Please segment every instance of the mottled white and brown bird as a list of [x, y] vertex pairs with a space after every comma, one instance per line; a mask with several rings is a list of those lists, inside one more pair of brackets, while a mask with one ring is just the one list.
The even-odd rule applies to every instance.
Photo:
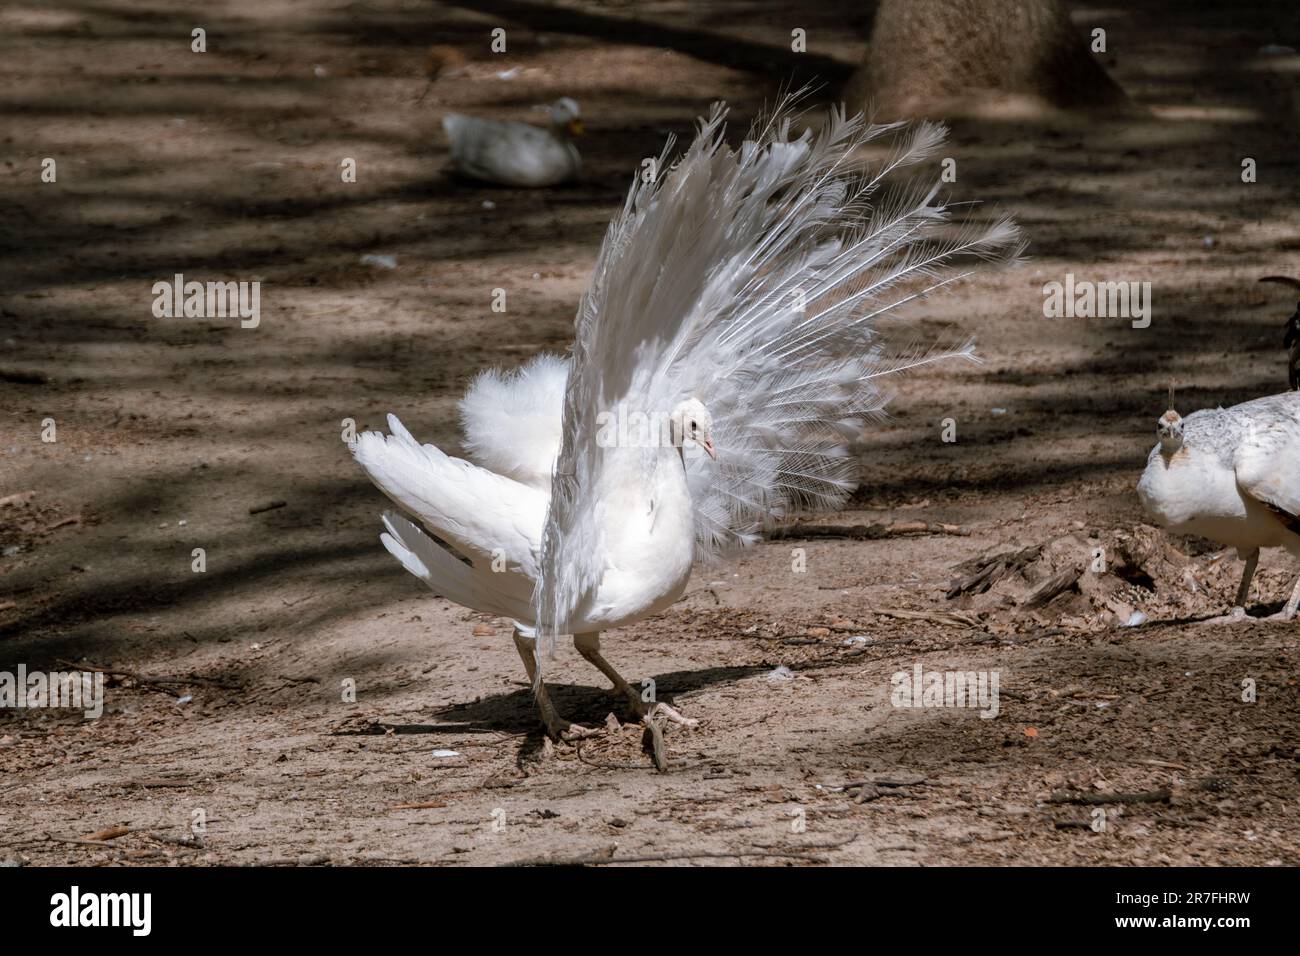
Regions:
[[[575, 340], [569, 358], [542, 356], [513, 372], [487, 371], [472, 385], [461, 404], [469, 462], [419, 442], [390, 414], [388, 435], [368, 431], [357, 438], [352, 453], [374, 483], [409, 517], [389, 512], [381, 539], [393, 556], [438, 594], [470, 608], [509, 619], [547, 731], [555, 738], [588, 734], [557, 715], [541, 679], [542, 663], [558, 635], [572, 634], [578, 652], [607, 676], [637, 715], [691, 722], [661, 704], [646, 701], [600, 654], [599, 633], [654, 615], [682, 597], [695, 562], [753, 542], [784, 515], [840, 506], [856, 485], [858, 460], [851, 443], [885, 403], [881, 380], [926, 362], [971, 355], [971, 347], [893, 358], [880, 345], [873, 323], [961, 277], [950, 267], [960, 258], [1009, 259], [1021, 248], [1016, 228], [1003, 217], [956, 225], [938, 196], [938, 180], [892, 182], [892, 175], [932, 154], [942, 141], [941, 126], [868, 126], [835, 110], [820, 134], [795, 133], [788, 109], [766, 118], [736, 150], [723, 141], [724, 109], [718, 107], [676, 164], [665, 150], [653, 179], [637, 178], [607, 234], [575, 321]], [[895, 147], [866, 171], [854, 163], [858, 146], [889, 135]]]
[[[1229, 407], [1196, 411], [1184, 419], [1171, 409], [1158, 420], [1158, 439], [1137, 489], [1146, 512], [1172, 532], [1205, 537], [1236, 549], [1245, 566], [1232, 614], [1214, 621], [1246, 621], [1245, 608], [1261, 548], [1282, 547], [1300, 560], [1300, 392], [1286, 392]], [[1300, 582], [1298, 578], [1282, 610], [1274, 618], [1291, 621], [1300, 605]]]
[[501, 185], [520, 187], [542, 187], [553, 186], [576, 178], [581, 172], [581, 159], [573, 139], [584, 132], [578, 103], [565, 96], [551, 106], [549, 125], [545, 128], [517, 122], [503, 122], [454, 113], [445, 116], [442, 124], [451, 147], [452, 161], [457, 171], [469, 177]]

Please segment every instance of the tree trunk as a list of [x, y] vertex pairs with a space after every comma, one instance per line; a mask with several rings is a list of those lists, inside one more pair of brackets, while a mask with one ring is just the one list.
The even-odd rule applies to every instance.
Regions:
[[1049, 109], [1124, 111], [1132, 104], [1096, 59], [1084, 31], [1074, 26], [1063, 0], [879, 0], [866, 61], [845, 90], [845, 99], [853, 108], [864, 108], [881, 119], [964, 114], [1008, 108], [1015, 112]]

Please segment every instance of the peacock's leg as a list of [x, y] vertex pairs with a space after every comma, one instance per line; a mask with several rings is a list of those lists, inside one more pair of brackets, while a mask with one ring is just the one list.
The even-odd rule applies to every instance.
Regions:
[[1248, 600], [1250, 587], [1259, 559], [1259, 550], [1255, 549], [1246, 556], [1242, 579], [1237, 593], [1235, 605], [1229, 614], [1205, 620], [1201, 624], [1227, 624], [1238, 623], [1251, 620], [1246, 613], [1246, 604]]
[[548, 735], [554, 740], [572, 740], [593, 736], [600, 732], [573, 723], [561, 717], [555, 710], [544, 683], [536, 681], [536, 639], [521, 634], [516, 628], [512, 633], [517, 650], [523, 662], [530, 682], [534, 687], [536, 701], [541, 718], [546, 727]]
[[674, 722], [689, 728], [698, 727], [698, 721], [684, 716], [670, 705], [660, 702], [651, 703], [644, 701], [640, 693], [627, 682], [603, 656], [600, 652], [599, 635], [598, 631], [574, 635], [574, 646], [582, 656], [605, 675], [614, 685], [614, 691], [625, 696], [633, 713], [639, 718], [643, 719], [661, 715]]
[[1246, 557], [1246, 561], [1236, 600], [1236, 606], [1244, 611], [1249, 597], [1249, 590], [1259, 559], [1259, 549], [1255, 549]]
[[1270, 620], [1290, 621], [1295, 618], [1298, 610], [1300, 610], [1300, 577], [1298, 577], [1293, 588], [1289, 598], [1281, 611], [1266, 619]]

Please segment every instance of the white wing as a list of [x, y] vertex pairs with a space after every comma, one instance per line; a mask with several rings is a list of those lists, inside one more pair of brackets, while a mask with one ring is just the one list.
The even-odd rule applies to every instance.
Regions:
[[1233, 465], [1237, 482], [1241, 489], [1263, 503], [1296, 534], [1300, 534], [1300, 392], [1289, 392], [1236, 406], [1229, 411], [1237, 413], [1236, 427], [1240, 435], [1234, 455]]
[[[869, 127], [834, 111], [821, 135], [792, 137], [790, 115], [780, 110], [735, 151], [722, 144], [723, 109], [717, 106], [677, 165], [652, 183], [634, 183], [621, 214], [610, 226], [577, 316], [573, 365], [566, 388], [562, 442], [544, 534], [537, 602], [542, 634], [563, 633], [566, 618], [599, 579], [604, 561], [595, 511], [612, 451], [597, 440], [600, 415], [620, 409], [661, 415], [692, 394], [711, 410], [721, 464], [714, 470], [692, 467], [693, 490], [707, 549], [744, 539], [775, 515], [800, 507], [838, 505], [851, 488], [853, 463], [844, 440], [883, 404], [878, 380], [913, 363], [886, 362], [876, 344], [871, 320], [954, 280], [940, 272], [957, 255], [1012, 256], [1020, 250], [1016, 230], [1006, 219], [981, 227], [951, 228], [946, 208], [935, 201], [938, 183], [885, 188], [886, 175], [927, 157], [945, 133], [935, 125]], [[855, 147], [888, 133], [899, 133], [899, 144], [875, 170], [856, 176], [846, 167]]]
[[[420, 445], [393, 415], [387, 416], [391, 435], [365, 431], [351, 447], [354, 456], [380, 490], [457, 553], [449, 560], [468, 562], [478, 573], [495, 575], [492, 591], [517, 601], [530, 601], [538, 575], [540, 543], [547, 502], [546, 493], [445, 454], [431, 444]], [[389, 535], [384, 536], [385, 546], [416, 575], [425, 579], [435, 591], [450, 598], [457, 583], [450, 580], [441, 588], [413, 566], [403, 552], [420, 556], [426, 543], [439, 547], [412, 526], [387, 522]], [[421, 562], [426, 571], [437, 569], [438, 564], [431, 559]], [[507, 613], [493, 608], [479, 608], [494, 613]]]
[[532, 616], [531, 586], [521, 587], [514, 576], [494, 572], [490, 566], [483, 563], [475, 564], [458, 557], [424, 533], [413, 523], [399, 514], [388, 512], [384, 515], [385, 532], [380, 539], [389, 552], [412, 574], [423, 581], [438, 595], [466, 607], [496, 615], [510, 617], [519, 622], [529, 622]]

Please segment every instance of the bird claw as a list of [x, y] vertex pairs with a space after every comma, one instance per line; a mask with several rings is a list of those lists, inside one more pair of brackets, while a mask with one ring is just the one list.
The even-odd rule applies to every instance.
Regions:
[[669, 704], [658, 702], [649, 708], [644, 717], [649, 718], [661, 716], [672, 722], [689, 729], [697, 729], [700, 724], [699, 719], [687, 718]]
[[648, 706], [637, 696], [633, 703], [633, 710], [637, 712], [645, 728], [642, 741], [643, 750], [651, 757], [657, 770], [665, 773], [668, 768], [667, 750], [663, 730], [663, 723], [669, 721], [692, 730], [699, 726], [699, 720], [685, 717], [670, 705], [660, 702]]
[[648, 714], [642, 719], [645, 726], [642, 741], [642, 747], [645, 752], [650, 755], [657, 770], [661, 772], [666, 772], [668, 765], [666, 747], [662, 727]]
[[543, 719], [548, 739], [554, 742], [572, 743], [576, 741], [600, 735], [606, 731], [602, 729], [593, 729], [576, 724], [556, 716]]
[[675, 708], [663, 702], [648, 704], [634, 691], [629, 694], [630, 709], [637, 718], [645, 722], [656, 717], [662, 717], [667, 720], [689, 729], [695, 729], [699, 727], [699, 720], [686, 717]]
[[1199, 622], [1199, 626], [1234, 624], [1249, 622], [1254, 621], [1246, 612], [1245, 608], [1239, 606], [1233, 608], [1230, 614], [1207, 619]]
[[605, 729], [599, 729], [589, 728], [579, 725], [570, 723], [560, 734], [561, 739], [570, 743], [579, 740], [587, 739], [605, 734]]

